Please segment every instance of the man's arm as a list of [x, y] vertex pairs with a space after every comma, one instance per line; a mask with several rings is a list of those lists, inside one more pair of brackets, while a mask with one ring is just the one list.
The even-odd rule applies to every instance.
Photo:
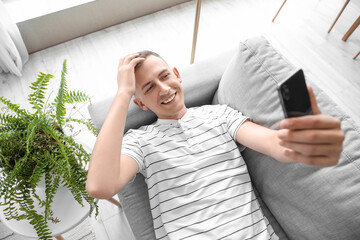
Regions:
[[286, 119], [282, 121], [280, 130], [273, 130], [260, 126], [247, 120], [238, 130], [236, 136], [236, 140], [241, 144], [252, 149], [268, 155], [282, 162], [301, 162], [307, 164], [321, 166], [327, 166], [336, 165], [339, 159], [342, 149], [342, 144], [344, 139], [344, 135], [341, 129], [340, 121], [330, 116], [322, 115], [317, 105], [314, 93], [310, 87], [308, 87], [310, 98], [314, 115]]
[[109, 112], [98, 136], [93, 150], [91, 156], [86, 186], [87, 191], [89, 195], [95, 198], [102, 198], [106, 199], [110, 198], [122, 189], [135, 175], [138, 171], [138, 165], [135, 160], [127, 156], [121, 154], [122, 141], [128, 107], [132, 97], [135, 92], [135, 83], [134, 68], [136, 64], [144, 60], [143, 58], [137, 58], [138, 54], [131, 54], [121, 59], [119, 64], [118, 73], [118, 90]]

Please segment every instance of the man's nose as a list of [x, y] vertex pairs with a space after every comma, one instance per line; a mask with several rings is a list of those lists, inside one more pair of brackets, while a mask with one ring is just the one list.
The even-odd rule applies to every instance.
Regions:
[[159, 83], [160, 91], [160, 96], [167, 95], [170, 91], [171, 88], [168, 86], [162, 83]]

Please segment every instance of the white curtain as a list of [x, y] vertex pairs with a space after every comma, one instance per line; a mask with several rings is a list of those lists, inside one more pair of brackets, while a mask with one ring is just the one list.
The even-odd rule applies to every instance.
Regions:
[[21, 76], [22, 67], [26, 62], [29, 58], [27, 50], [21, 36], [16, 24], [12, 21], [4, 6], [3, 2], [0, 0], [0, 72], [9, 72], [18, 76]]

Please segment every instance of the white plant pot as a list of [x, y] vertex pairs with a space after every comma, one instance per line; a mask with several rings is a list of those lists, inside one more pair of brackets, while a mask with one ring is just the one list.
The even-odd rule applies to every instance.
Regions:
[[[54, 217], [58, 218], [61, 221], [57, 223], [50, 221], [48, 223], [49, 228], [52, 233], [52, 236], [58, 236], [68, 231], [73, 228], [77, 225], [81, 223], [89, 214], [90, 209], [90, 205], [83, 199], [84, 208], [74, 199], [72, 194], [66, 187], [60, 186], [54, 196], [54, 200], [51, 208], [54, 213]], [[34, 228], [29, 222], [28, 220], [24, 220], [18, 221], [13, 219], [11, 220], [6, 220], [3, 212], [6, 206], [0, 206], [0, 218], [3, 223], [11, 230], [16, 233], [27, 237], [34, 238], [38, 238], [38, 237]], [[41, 199], [45, 199], [45, 188], [40, 186], [36, 188], [36, 192]], [[36, 210], [40, 209], [38, 205], [38, 201], [35, 199], [34, 201]], [[42, 210], [37, 212], [43, 212], [43, 208]]]

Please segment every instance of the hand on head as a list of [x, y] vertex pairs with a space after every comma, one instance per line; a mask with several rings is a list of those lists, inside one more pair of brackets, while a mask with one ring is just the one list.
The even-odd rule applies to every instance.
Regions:
[[337, 164], [342, 150], [342, 144], [344, 140], [344, 134], [341, 129], [341, 125], [340, 121], [330, 116], [322, 115], [320, 110], [317, 104], [316, 99], [311, 87], [308, 86], [312, 109], [313, 109], [314, 115], [286, 119], [281, 122], [281, 130], [278, 131], [279, 144], [284, 148], [283, 150], [284, 162], [301, 162], [307, 164], [321, 166], [329, 166]]
[[135, 94], [135, 66], [139, 63], [144, 61], [146, 59], [142, 58], [138, 58], [139, 54], [137, 53], [133, 53], [135, 54], [130, 54], [120, 59], [118, 70], [117, 80], [118, 82], [118, 91], [124, 92], [131, 95], [131, 96]]

